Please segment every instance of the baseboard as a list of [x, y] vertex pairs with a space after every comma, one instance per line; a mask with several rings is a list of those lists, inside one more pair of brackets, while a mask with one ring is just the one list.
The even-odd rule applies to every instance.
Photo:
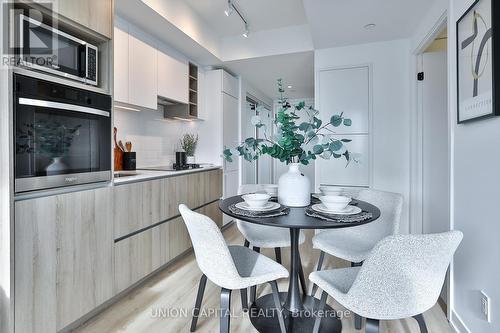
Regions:
[[458, 314], [453, 310], [451, 312], [450, 324], [455, 333], [460, 333], [472, 333], [471, 332], [464, 323]]

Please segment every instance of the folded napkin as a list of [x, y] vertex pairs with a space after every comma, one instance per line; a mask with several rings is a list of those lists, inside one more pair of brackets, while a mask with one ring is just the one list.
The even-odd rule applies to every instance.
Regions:
[[289, 208], [285, 206], [281, 205], [280, 206], [280, 207], [274, 210], [270, 211], [254, 211], [246, 210], [238, 208], [235, 205], [237, 204], [233, 204], [228, 207], [229, 211], [230, 211], [234, 214], [246, 217], [263, 218], [275, 217], [279, 216], [286, 215], [289, 213]]

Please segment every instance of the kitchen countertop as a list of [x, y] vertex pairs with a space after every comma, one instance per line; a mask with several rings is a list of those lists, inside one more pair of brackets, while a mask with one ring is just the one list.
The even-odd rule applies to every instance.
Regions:
[[136, 174], [128, 176], [114, 177], [113, 185], [120, 185], [151, 180], [182, 175], [187, 174], [206, 171], [212, 170], [216, 170], [221, 168], [221, 166], [206, 166], [197, 169], [193, 169], [177, 171], [166, 171], [144, 170], [137, 170]]

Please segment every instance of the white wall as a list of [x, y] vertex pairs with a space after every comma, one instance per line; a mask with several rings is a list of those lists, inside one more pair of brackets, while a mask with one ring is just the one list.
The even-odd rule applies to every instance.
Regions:
[[[315, 79], [317, 84], [319, 70], [324, 69], [350, 66], [371, 64], [373, 72], [372, 83], [372, 102], [373, 118], [371, 122], [372, 155], [371, 166], [371, 184], [373, 188], [401, 193], [405, 198], [405, 204], [401, 224], [401, 232], [409, 232], [408, 216], [409, 181], [410, 157], [409, 151], [410, 105], [410, 40], [398, 40], [392, 41], [336, 48], [323, 49], [315, 51]], [[315, 100], [319, 100], [316, 90]]]
[[[500, 232], [500, 221], [498, 213], [498, 201], [500, 197], [500, 154], [499, 150], [500, 134], [500, 118], [488, 119], [461, 125], [456, 124], [456, 28], [455, 23], [471, 4], [474, 0], [450, 0], [449, 5], [448, 45], [449, 53], [449, 109], [452, 126], [452, 228], [460, 230], [464, 233], [464, 238], [454, 258], [452, 278], [452, 321], [458, 328], [464, 325], [472, 332], [500, 332], [500, 286], [499, 282], [500, 272], [499, 258], [500, 252], [500, 243], [498, 239]], [[488, 323], [482, 318], [479, 291], [482, 290], [491, 297], [492, 322]]]
[[[191, 122], [175, 120], [165, 120], [161, 111], [143, 111], [139, 112], [129, 111], [124, 111], [117, 108], [114, 112], [114, 126], [118, 128], [117, 140], [127, 141], [131, 141], [133, 145], [133, 151], [137, 151], [137, 168], [144, 167], [172, 165], [175, 161], [175, 151], [179, 148], [179, 139], [186, 133], [198, 133], [199, 122]], [[198, 163], [206, 161], [197, 160]], [[202, 140], [207, 138], [199, 138]]]

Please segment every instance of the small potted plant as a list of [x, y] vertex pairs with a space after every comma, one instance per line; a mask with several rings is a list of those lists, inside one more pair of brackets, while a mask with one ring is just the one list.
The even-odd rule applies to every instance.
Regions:
[[180, 139], [181, 148], [185, 151], [187, 159], [187, 164], [195, 164], [195, 158], [194, 156], [196, 149], [198, 141], [198, 135], [188, 133], [183, 136], [181, 140]]

